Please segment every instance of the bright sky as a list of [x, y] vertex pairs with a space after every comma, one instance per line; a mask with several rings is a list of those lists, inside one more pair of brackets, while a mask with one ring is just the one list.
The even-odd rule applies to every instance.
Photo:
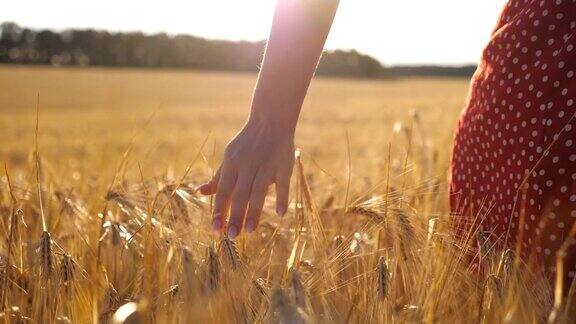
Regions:
[[[415, 64], [422, 63], [457, 64], [477, 62], [482, 49], [487, 41], [506, 0], [342, 0], [326, 48], [355, 49], [378, 58], [383, 64]], [[5, 0], [0, 11], [0, 21], [13, 21], [25, 27], [58, 29], [73, 28], [93, 28], [117, 31], [142, 31], [147, 33], [164, 32], [171, 34], [185, 33], [208, 38], [239, 40], [261, 40], [268, 36], [275, 0], [101, 0], [97, 1], [67, 0]]]

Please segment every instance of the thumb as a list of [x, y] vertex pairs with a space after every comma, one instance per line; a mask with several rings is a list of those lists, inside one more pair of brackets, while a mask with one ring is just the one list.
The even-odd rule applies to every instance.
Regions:
[[196, 188], [196, 191], [199, 191], [201, 194], [206, 195], [211, 195], [216, 193], [221, 172], [221, 168], [220, 166], [210, 181], [200, 185]]

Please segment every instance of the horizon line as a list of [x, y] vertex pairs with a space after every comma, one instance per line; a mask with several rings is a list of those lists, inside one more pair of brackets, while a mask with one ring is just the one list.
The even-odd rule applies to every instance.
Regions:
[[[77, 31], [90, 30], [102, 32], [108, 32], [114, 34], [140, 33], [147, 36], [151, 36], [164, 34], [172, 38], [179, 36], [188, 36], [211, 41], [245, 42], [250, 43], [259, 43], [268, 41], [265, 39], [256, 40], [244, 39], [210, 38], [190, 33], [173, 33], [162, 31], [149, 32], [141, 30], [118, 30], [94, 27], [68, 27], [62, 28], [40, 27], [29, 27], [14, 21], [6, 20], [0, 21], [0, 25], [7, 23], [12, 23], [24, 29], [28, 29], [36, 31], [44, 31], [46, 30], [59, 33], [69, 31]], [[375, 56], [361, 51], [355, 48], [324, 48], [324, 51], [355, 51], [363, 55], [366, 55], [378, 61], [384, 68], [397, 67], [462, 67], [477, 66], [478, 62], [457, 62], [453, 63], [425, 61], [406, 63], [394, 63], [390, 64], [384, 62]]]

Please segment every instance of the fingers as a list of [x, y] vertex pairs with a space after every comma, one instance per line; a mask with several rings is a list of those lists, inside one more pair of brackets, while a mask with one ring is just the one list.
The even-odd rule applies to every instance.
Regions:
[[228, 231], [228, 237], [233, 238], [240, 234], [243, 224], [250, 195], [252, 183], [254, 178], [254, 174], [244, 171], [240, 176], [237, 182], [232, 195], [230, 219], [229, 218]]
[[280, 171], [276, 176], [275, 188], [277, 197], [276, 198], [276, 213], [280, 216], [284, 216], [288, 209], [289, 197], [290, 181], [292, 172], [292, 168], [291, 168]]
[[217, 192], [218, 184], [220, 177], [221, 171], [221, 167], [219, 167], [215, 174], [209, 182], [200, 185], [195, 189], [198, 191], [202, 194], [205, 195], [211, 195]]
[[223, 164], [218, 183], [217, 188], [215, 199], [213, 215], [213, 223], [212, 223], [214, 230], [218, 231], [222, 230], [230, 204], [230, 201], [235, 184], [236, 184], [237, 176], [236, 170], [229, 167], [225, 164]]
[[264, 176], [261, 173], [255, 180], [252, 187], [248, 209], [246, 214], [245, 229], [248, 233], [252, 232], [255, 230], [259, 223], [260, 216], [262, 211], [266, 196], [270, 183], [270, 177]]
[[[276, 213], [282, 217], [288, 210], [290, 182], [293, 164], [284, 167], [275, 176], [262, 170], [252, 172], [248, 170], [239, 171], [227, 163], [224, 163], [209, 182], [199, 186], [197, 190], [207, 195], [216, 193], [215, 199], [212, 226], [214, 230], [219, 231], [227, 227], [227, 233], [230, 238], [238, 236], [244, 227], [247, 232], [253, 232], [258, 225], [268, 189], [271, 183], [275, 181], [276, 191]], [[226, 227], [226, 220], [230, 209], [230, 217]]]

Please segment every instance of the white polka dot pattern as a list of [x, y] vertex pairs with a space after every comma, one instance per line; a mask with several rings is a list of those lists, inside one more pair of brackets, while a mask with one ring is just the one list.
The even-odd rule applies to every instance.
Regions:
[[504, 9], [491, 40], [483, 52], [481, 62], [472, 80], [468, 101], [457, 125], [451, 167], [451, 205], [459, 230], [469, 229], [472, 225], [480, 223], [494, 238], [511, 247], [520, 246], [525, 260], [532, 259], [554, 271], [555, 253], [564, 242], [568, 242], [567, 274], [574, 276], [576, 269], [576, 240], [569, 234], [576, 221], [576, 0], [510, 0]]

